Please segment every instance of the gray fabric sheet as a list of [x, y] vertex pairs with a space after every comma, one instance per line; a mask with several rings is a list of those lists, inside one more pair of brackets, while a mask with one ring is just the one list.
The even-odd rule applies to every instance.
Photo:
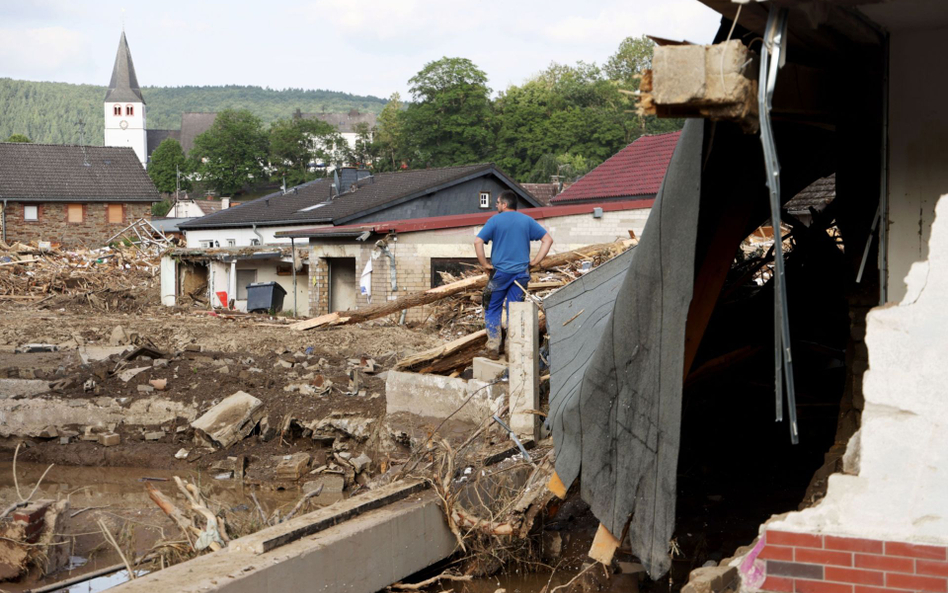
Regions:
[[[608, 320], [595, 326], [601, 337], [584, 371], [580, 389], [562, 389], [550, 397], [550, 420], [557, 454], [556, 471], [568, 486], [582, 473], [581, 495], [597, 518], [616, 536], [621, 535], [630, 517], [629, 537], [632, 551], [640, 558], [652, 579], [665, 574], [671, 566], [667, 548], [674, 529], [677, 463], [680, 428], [685, 326], [693, 288], [694, 262], [700, 194], [704, 121], [688, 120], [663, 183]], [[557, 374], [577, 371], [551, 357], [551, 387]], [[549, 323], [552, 343], [570, 327]], [[557, 384], [566, 384], [570, 380], [557, 377]]]

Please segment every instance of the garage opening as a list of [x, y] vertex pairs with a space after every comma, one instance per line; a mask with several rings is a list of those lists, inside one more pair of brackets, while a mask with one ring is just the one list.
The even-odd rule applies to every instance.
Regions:
[[329, 273], [329, 312], [345, 311], [356, 308], [356, 258], [327, 258]]

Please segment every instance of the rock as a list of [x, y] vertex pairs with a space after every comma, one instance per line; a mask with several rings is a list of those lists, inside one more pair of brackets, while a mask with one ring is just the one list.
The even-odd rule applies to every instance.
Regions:
[[127, 369], [121, 372], [118, 376], [122, 381], [126, 383], [137, 375], [144, 371], [149, 369], [151, 367], [138, 367], [140, 368]]
[[151, 385], [139, 384], [136, 388], [139, 393], [151, 393], [155, 391], [155, 388]]
[[349, 460], [350, 463], [354, 468], [357, 473], [361, 473], [371, 465], [372, 459], [363, 453], [356, 457]]
[[114, 446], [120, 444], [120, 435], [113, 432], [105, 433], [98, 435], [98, 440], [99, 444], [107, 447]]
[[49, 439], [56, 438], [60, 437], [58, 429], [54, 426], [48, 426], [39, 432], [36, 436], [39, 438], [44, 438]]
[[175, 459], [186, 459], [190, 453], [188, 449], [182, 448], [175, 454]]
[[109, 338], [110, 345], [114, 346], [118, 346], [125, 345], [129, 343], [129, 336], [121, 325], [119, 325], [114, 327]]
[[150, 386], [152, 386], [155, 390], [162, 391], [166, 390], [167, 383], [167, 379], [153, 379], [149, 381]]
[[274, 458], [279, 460], [278, 464], [275, 470], [275, 479], [296, 481], [305, 474], [309, 466], [312, 457], [306, 453], [301, 452], [290, 455], [278, 456]]
[[208, 438], [222, 448], [226, 448], [249, 435], [264, 414], [263, 402], [244, 391], [238, 391], [220, 402], [190, 425], [199, 433]]

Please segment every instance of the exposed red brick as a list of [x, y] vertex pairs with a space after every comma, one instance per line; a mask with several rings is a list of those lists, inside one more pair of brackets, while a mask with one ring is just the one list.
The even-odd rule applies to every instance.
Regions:
[[768, 576], [760, 588], [762, 591], [766, 591], [780, 593], [794, 593], [793, 579], [789, 578], [773, 576]]
[[15, 521], [20, 521], [28, 524], [36, 522], [44, 517], [50, 503], [46, 502], [38, 503], [34, 502], [13, 512], [12, 516]]
[[867, 585], [876, 585], [881, 586], [885, 584], [884, 573], [877, 571], [852, 569], [828, 566], [824, 570], [824, 579], [828, 581], [836, 581], [848, 583]]
[[913, 590], [914, 591], [924, 591], [932, 593], [948, 593], [948, 581], [944, 578], [893, 573], [886, 573], [886, 586], [890, 588]]
[[822, 581], [812, 581], [801, 579], [795, 579], [794, 584], [796, 593], [853, 593], [853, 585], [840, 583], [833, 583]]
[[945, 547], [924, 545], [911, 544], [900, 542], [885, 542], [885, 551], [886, 555], [939, 560], [944, 560], [948, 559], [948, 555]]
[[916, 573], [922, 575], [926, 575], [948, 577], [948, 562], [942, 562], [927, 560], [916, 560]]
[[763, 548], [763, 549], [758, 556], [759, 559], [764, 559], [790, 561], [794, 560], [793, 547], [768, 545]]
[[831, 551], [802, 548], [798, 548], [795, 552], [795, 561], [804, 563], [843, 566], [853, 566], [853, 554], [846, 552]]
[[766, 543], [769, 544], [791, 546], [799, 546], [811, 548], [822, 548], [822, 536], [811, 534], [798, 533], [779, 531], [766, 531]]
[[854, 593], [903, 593], [901, 590], [884, 588], [885, 587], [874, 587], [868, 586], [856, 585], [854, 588]]
[[875, 570], [881, 570], [889, 572], [915, 573], [914, 560], [907, 558], [890, 557], [875, 555], [855, 554], [854, 563], [854, 567]]
[[832, 536], [828, 535], [824, 537], [824, 548], [831, 550], [859, 552], [877, 554], [883, 554], [883, 542], [878, 540]]

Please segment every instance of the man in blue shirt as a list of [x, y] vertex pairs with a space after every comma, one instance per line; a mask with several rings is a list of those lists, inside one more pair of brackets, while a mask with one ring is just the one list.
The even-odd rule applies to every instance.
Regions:
[[[529, 269], [539, 264], [546, 256], [553, 242], [552, 238], [544, 228], [532, 218], [517, 211], [517, 194], [509, 189], [500, 193], [496, 203], [498, 214], [490, 218], [478, 234], [474, 242], [475, 249], [480, 265], [490, 273], [490, 280], [485, 288], [482, 302], [485, 312], [485, 323], [488, 336], [488, 355], [495, 360], [499, 358], [502, 341], [501, 317], [505, 303], [523, 301], [524, 293], [521, 287], [526, 288], [530, 278]], [[540, 249], [534, 259], [530, 259], [530, 241], [541, 241]], [[486, 261], [484, 244], [492, 241], [491, 264]]]

